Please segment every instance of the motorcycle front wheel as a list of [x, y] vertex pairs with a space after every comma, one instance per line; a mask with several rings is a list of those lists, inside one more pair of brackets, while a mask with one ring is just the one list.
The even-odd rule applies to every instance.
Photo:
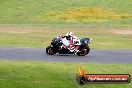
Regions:
[[88, 54], [90, 50], [91, 49], [87, 46], [82, 48], [81, 47], [80, 52], [77, 53], [77, 55], [82, 56], [84, 56]]

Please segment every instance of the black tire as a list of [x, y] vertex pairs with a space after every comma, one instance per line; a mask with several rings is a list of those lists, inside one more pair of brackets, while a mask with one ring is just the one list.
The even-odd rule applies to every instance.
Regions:
[[55, 50], [50, 46], [49, 45], [46, 49], [46, 53], [50, 55], [52, 55], [56, 54]]
[[86, 47], [83, 47], [79, 50], [81, 51], [76, 54], [79, 56], [84, 56], [88, 54], [90, 50], [89, 46], [84, 46]]

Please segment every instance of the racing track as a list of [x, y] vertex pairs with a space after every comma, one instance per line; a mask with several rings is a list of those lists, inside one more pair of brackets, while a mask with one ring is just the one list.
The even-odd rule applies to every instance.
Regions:
[[59, 62], [78, 62], [95, 63], [132, 63], [132, 50], [107, 50], [91, 49], [91, 50], [89, 54], [90, 55], [84, 56], [68, 55], [59, 55], [59, 54], [50, 56], [46, 54], [44, 49], [27, 48], [0, 48], [0, 59], [3, 60], [3, 59], [6, 60], [40, 60], [44, 61]]

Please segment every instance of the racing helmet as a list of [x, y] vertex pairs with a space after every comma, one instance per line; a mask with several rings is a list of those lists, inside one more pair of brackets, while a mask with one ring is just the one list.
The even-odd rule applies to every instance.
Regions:
[[67, 32], [66, 35], [66, 39], [69, 40], [70, 40], [70, 39], [73, 35], [73, 33], [71, 32]]
[[72, 32], [68, 32], [67, 31], [66, 36], [73, 36], [73, 33]]

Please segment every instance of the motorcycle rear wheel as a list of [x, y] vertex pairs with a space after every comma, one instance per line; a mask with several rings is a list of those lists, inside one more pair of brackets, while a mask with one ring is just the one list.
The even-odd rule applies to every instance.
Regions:
[[56, 54], [55, 50], [50, 46], [49, 45], [46, 49], [46, 53], [50, 55], [52, 55]]

